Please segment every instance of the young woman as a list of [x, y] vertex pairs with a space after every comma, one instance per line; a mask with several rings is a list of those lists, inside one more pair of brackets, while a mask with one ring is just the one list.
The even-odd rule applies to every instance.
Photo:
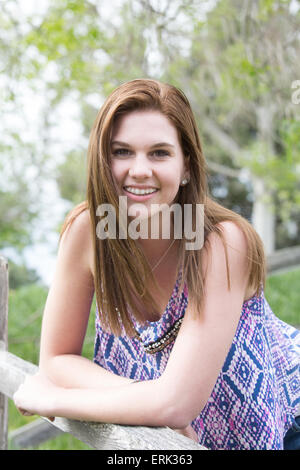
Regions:
[[[275, 317], [265, 298], [265, 260], [262, 242], [248, 221], [212, 200], [208, 193], [206, 166], [193, 114], [186, 96], [173, 86], [152, 80], [137, 79], [121, 85], [108, 98], [99, 112], [92, 131], [88, 150], [87, 199], [69, 214], [62, 229], [55, 274], [46, 303], [42, 327], [39, 375], [27, 378], [13, 398], [23, 413], [134, 425], [167, 426], [179, 431], [211, 449], [281, 449], [286, 432], [293, 429], [300, 402], [299, 357], [300, 333]], [[94, 362], [80, 356], [94, 292], [97, 302]], [[188, 223], [204, 235], [202, 246], [190, 250], [186, 227]], [[198, 207], [204, 207], [202, 225], [198, 225]], [[105, 227], [102, 223], [110, 208], [114, 209]], [[182, 217], [178, 219], [171, 207], [180, 207]], [[174, 230], [165, 236], [166, 222]], [[175, 226], [182, 229], [181, 236], [175, 236]]]

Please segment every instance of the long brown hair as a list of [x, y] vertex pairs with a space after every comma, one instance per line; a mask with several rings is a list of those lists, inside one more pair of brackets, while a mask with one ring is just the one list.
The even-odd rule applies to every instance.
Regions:
[[[204, 242], [211, 232], [216, 232], [223, 241], [226, 259], [228, 284], [230, 289], [230, 272], [228, 264], [227, 250], [220, 222], [233, 221], [241, 228], [247, 240], [248, 252], [248, 285], [256, 289], [256, 295], [260, 294], [262, 285], [265, 288], [265, 257], [262, 241], [249, 222], [238, 214], [221, 206], [208, 195], [207, 166], [203, 154], [195, 119], [188, 100], [182, 91], [171, 85], [148, 79], [136, 79], [121, 85], [106, 99], [96, 118], [90, 137], [87, 166], [87, 200], [75, 207], [66, 218], [62, 228], [60, 237], [71, 222], [84, 210], [89, 209], [94, 252], [95, 288], [97, 306], [107, 327], [115, 334], [121, 334], [122, 324], [127, 334], [136, 335], [127, 309], [130, 308], [138, 321], [144, 321], [133, 297], [142, 299], [144, 305], [157, 310], [157, 305], [147, 288], [150, 282], [157, 286], [155, 279], [146, 258], [136, 242], [130, 238], [100, 240], [96, 234], [96, 211], [98, 206], [105, 203], [111, 203], [116, 208], [117, 228], [119, 228], [118, 209], [119, 203], [115, 183], [110, 169], [111, 137], [113, 125], [119, 116], [134, 110], [157, 110], [167, 117], [177, 130], [184, 156], [189, 159], [190, 179], [188, 185], [180, 187], [176, 200], [183, 208], [185, 204], [204, 204]], [[184, 236], [180, 241], [177, 271], [182, 268], [182, 281], [180, 287], [187, 281], [189, 296], [195, 303], [200, 315], [203, 304], [204, 279], [201, 270], [201, 262], [203, 250], [185, 250], [186, 240]]]

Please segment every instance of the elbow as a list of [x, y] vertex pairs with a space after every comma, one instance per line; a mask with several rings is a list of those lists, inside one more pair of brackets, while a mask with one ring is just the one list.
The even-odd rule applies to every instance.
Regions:
[[189, 425], [191, 421], [181, 412], [177, 409], [178, 410], [174, 410], [174, 412], [170, 412], [166, 418], [165, 422], [165, 426], [175, 430], [177, 429], [181, 429], [185, 428]]
[[52, 382], [57, 386], [65, 388], [69, 388], [67, 378], [69, 374], [65, 372], [68, 370], [68, 362], [65, 363], [65, 355], [53, 355], [42, 359], [39, 364], [39, 368], [42, 373]]
[[165, 399], [160, 400], [160, 405], [157, 411], [157, 415], [159, 418], [159, 423], [156, 424], [159, 426], [164, 426], [168, 427], [172, 429], [181, 429], [187, 427], [195, 418], [201, 411], [198, 412], [191, 409], [191, 404], [188, 400], [184, 400], [175, 393], [168, 392], [164, 396], [163, 392], [160, 397], [165, 397]]
[[47, 376], [49, 376], [51, 372], [51, 364], [52, 358], [50, 357], [40, 357], [39, 364], [39, 368], [40, 372], [41, 372]]
[[186, 407], [182, 406], [178, 403], [170, 403], [166, 410], [165, 417], [165, 423], [164, 425], [172, 429], [181, 429], [185, 428], [192, 422], [195, 417], [191, 417], [190, 410], [187, 410]]
[[40, 360], [39, 364], [39, 368], [40, 372], [46, 376], [49, 380], [59, 386], [62, 384], [58, 383], [57, 377], [58, 375], [58, 370], [60, 370], [55, 367], [55, 357], [49, 357], [49, 358], [41, 360]]

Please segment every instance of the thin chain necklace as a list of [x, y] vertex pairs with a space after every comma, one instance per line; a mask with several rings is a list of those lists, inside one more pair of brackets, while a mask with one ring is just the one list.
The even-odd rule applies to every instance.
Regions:
[[162, 261], [165, 257], [176, 240], [177, 239], [174, 239], [165, 252], [162, 256], [154, 266], [154, 267], [151, 268], [152, 273]]

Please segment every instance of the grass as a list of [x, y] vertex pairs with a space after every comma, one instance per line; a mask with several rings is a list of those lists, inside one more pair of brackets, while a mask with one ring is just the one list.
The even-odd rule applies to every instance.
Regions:
[[[38, 365], [40, 335], [42, 316], [47, 294], [47, 289], [35, 284], [10, 291], [9, 298], [9, 322], [8, 326], [9, 338], [9, 351], [26, 360]], [[265, 295], [274, 313], [282, 320], [293, 325], [300, 326], [300, 314], [299, 310], [300, 300], [300, 269], [294, 269], [289, 272], [271, 276], [267, 279]], [[41, 450], [89, 450], [91, 448], [67, 433], [52, 439], [35, 448]], [[94, 324], [95, 302], [94, 298], [82, 355], [92, 360], [94, 343]], [[17, 411], [11, 399], [9, 401], [9, 431], [20, 427], [37, 418], [35, 417], [24, 417]], [[10, 442], [8, 448], [12, 448]]]
[[268, 302], [275, 315], [285, 322], [300, 328], [300, 270], [298, 267], [287, 272], [271, 276], [267, 279], [266, 286], [265, 295]]

